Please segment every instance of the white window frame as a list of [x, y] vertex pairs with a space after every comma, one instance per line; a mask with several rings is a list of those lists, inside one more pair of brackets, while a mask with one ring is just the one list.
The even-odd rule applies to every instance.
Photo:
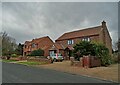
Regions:
[[68, 41], [68, 45], [74, 44], [74, 40], [68, 40], [67, 43]]
[[90, 37], [85, 37], [81, 40], [83, 41], [87, 41], [90, 42], [90, 40], [91, 42]]

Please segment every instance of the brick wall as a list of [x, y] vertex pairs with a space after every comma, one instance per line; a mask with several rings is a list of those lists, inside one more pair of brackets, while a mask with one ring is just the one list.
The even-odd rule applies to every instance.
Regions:
[[[66, 48], [68, 45], [68, 41], [69, 39], [65, 39], [67, 40], [62, 40], [56, 41], [56, 43], [60, 43]], [[86, 36], [89, 37], [91, 41], [99, 42], [99, 35], [96, 35], [92, 36]], [[74, 38], [70, 40], [73, 40], [74, 42], [75, 43], [70, 46], [73, 46], [81, 41], [84, 37], [79, 37], [81, 38]]]
[[99, 39], [100, 42], [103, 43], [109, 50], [111, 56], [112, 53], [112, 41], [109, 35], [109, 33], [107, 29], [108, 28], [103, 28], [103, 29], [100, 34]]

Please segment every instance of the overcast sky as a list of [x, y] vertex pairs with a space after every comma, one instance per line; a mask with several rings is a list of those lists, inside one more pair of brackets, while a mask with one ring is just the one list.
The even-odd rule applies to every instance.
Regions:
[[53, 41], [55, 40], [63, 34], [63, 33], [75, 30], [83, 29], [85, 28], [97, 26], [101, 25], [101, 23], [104, 19], [106, 21], [108, 29], [112, 38], [114, 44], [118, 39], [118, 3], [116, 2], [102, 2], [104, 3], [96, 2], [72, 2], [3, 2], [2, 5], [2, 22], [1, 21], [0, 24], [2, 23], [2, 27], [2, 31], [6, 31], [10, 36], [16, 39], [17, 43], [23, 43], [27, 40], [32, 40], [33, 38], [37, 38], [45, 36], [49, 36]]

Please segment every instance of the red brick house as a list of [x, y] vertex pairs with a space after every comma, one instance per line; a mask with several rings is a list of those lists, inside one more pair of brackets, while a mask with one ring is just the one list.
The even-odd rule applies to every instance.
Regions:
[[24, 56], [29, 54], [34, 50], [36, 50], [40, 48], [40, 49], [44, 50], [44, 56], [48, 56], [49, 54], [49, 50], [54, 43], [48, 36], [45, 37], [33, 39], [32, 41], [25, 41], [23, 49], [23, 54]]
[[55, 40], [55, 44], [49, 49], [50, 53], [51, 51], [53, 52], [60, 53], [66, 58], [70, 57], [70, 51], [74, 49], [73, 46], [74, 45], [80, 41], [92, 41], [102, 43], [109, 49], [110, 54], [112, 54], [112, 40], [110, 36], [109, 32], [107, 28], [106, 23], [104, 20], [100, 26], [97, 26], [93, 27], [80, 30], [69, 32], [65, 33], [57, 39]]

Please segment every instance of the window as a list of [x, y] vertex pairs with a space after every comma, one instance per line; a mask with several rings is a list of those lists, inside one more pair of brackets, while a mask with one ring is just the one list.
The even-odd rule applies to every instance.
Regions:
[[36, 48], [34, 47], [36, 46], [34, 42], [32, 45], [32, 48]]
[[90, 41], [90, 38], [88, 37], [87, 41]]
[[88, 41], [89, 43], [90, 39], [89, 37], [86, 37], [81, 40], [83, 41]]
[[73, 44], [74, 44], [74, 41], [72, 40], [68, 40], [68, 45]]

